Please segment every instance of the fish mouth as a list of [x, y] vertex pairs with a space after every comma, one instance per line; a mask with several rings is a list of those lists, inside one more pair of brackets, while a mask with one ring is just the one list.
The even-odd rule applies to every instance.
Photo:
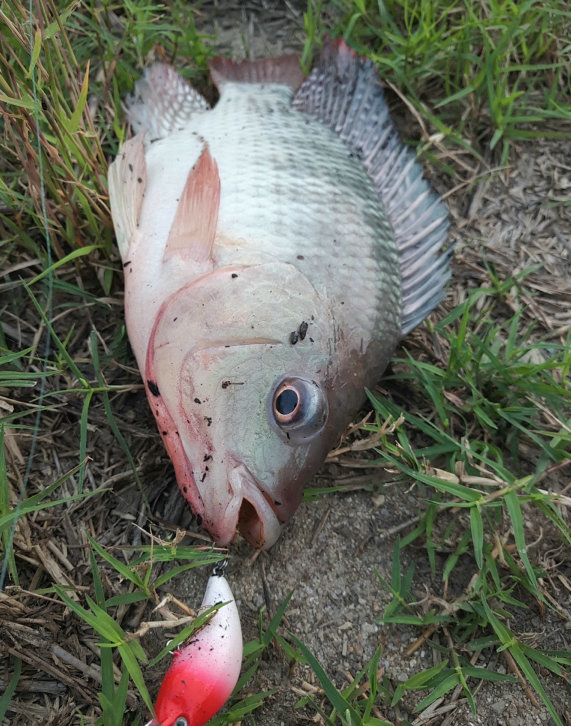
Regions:
[[219, 533], [221, 537], [216, 539], [231, 541], [237, 529], [247, 541], [258, 548], [270, 548], [279, 537], [283, 526], [276, 512], [274, 501], [264, 487], [244, 464], [236, 461], [230, 470], [228, 476], [228, 483], [232, 493], [232, 499], [227, 508], [228, 516], [223, 523], [223, 531]]

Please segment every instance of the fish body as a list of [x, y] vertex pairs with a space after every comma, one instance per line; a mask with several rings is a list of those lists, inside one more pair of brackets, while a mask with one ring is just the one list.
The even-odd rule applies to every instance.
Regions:
[[303, 484], [311, 477], [363, 401], [365, 389], [377, 381], [402, 335], [423, 319], [442, 298], [450, 253], [439, 254], [449, 229], [446, 208], [428, 186], [414, 157], [397, 139], [373, 65], [357, 57], [344, 43], [328, 42], [312, 74], [304, 82], [292, 57], [240, 64], [216, 60], [211, 71], [221, 97], [213, 109], [167, 65], [150, 67], [126, 107], [137, 135], [124, 145], [110, 172], [111, 206], [125, 272], [125, 306], [128, 332], [157, 422], [175, 469], [181, 491], [218, 544], [227, 544], [238, 530], [256, 546], [270, 546], [300, 502]]

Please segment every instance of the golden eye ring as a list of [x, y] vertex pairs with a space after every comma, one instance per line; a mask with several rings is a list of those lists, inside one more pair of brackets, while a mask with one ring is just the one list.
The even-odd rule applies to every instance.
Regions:
[[288, 424], [294, 422], [300, 413], [301, 407], [301, 398], [297, 389], [290, 382], [285, 382], [275, 391], [273, 402], [273, 407], [275, 419], [278, 424]]
[[328, 414], [328, 405], [327, 396], [317, 381], [301, 376], [289, 376], [279, 380], [273, 388], [269, 398], [268, 407], [268, 415], [271, 423], [285, 438], [286, 443], [295, 444], [306, 442], [315, 436], [324, 428]]

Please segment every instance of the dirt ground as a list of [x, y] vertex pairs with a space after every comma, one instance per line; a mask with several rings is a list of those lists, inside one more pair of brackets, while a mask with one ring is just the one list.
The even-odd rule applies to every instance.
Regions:
[[[316, 501], [304, 503], [271, 551], [257, 554], [242, 540], [233, 545], [228, 577], [239, 607], [245, 641], [256, 636], [261, 605], [273, 615], [288, 593], [294, 592], [283, 624], [313, 651], [337, 686], [345, 685], [363, 668], [380, 644], [384, 645], [379, 666], [396, 683], [438, 662], [438, 652], [424, 644], [411, 655], [404, 654], [420, 633], [408, 627], [382, 626], [375, 622], [391, 599], [375, 572], [390, 580], [395, 537], [412, 529], [423, 504], [416, 489], [392, 481], [384, 470], [327, 463], [316, 479], [321, 483], [346, 483], [348, 493], [328, 495]], [[519, 146], [509, 171], [481, 169], [481, 184], [452, 186], [444, 176], [433, 181], [448, 196], [457, 248], [447, 307], [463, 299], [467, 289], [488, 282], [481, 253], [505, 276], [539, 263], [543, 268], [528, 279], [532, 307], [527, 314], [538, 319], [542, 332], [567, 329], [571, 321], [571, 217], [564, 211], [571, 187], [571, 149], [557, 140]], [[127, 547], [148, 541], [136, 526], [147, 527], [140, 497], [103, 414], [95, 415], [89, 443], [91, 485], [113, 487], [108, 496], [71, 507], [55, 520], [39, 516], [17, 537], [20, 549], [29, 559], [27, 590], [41, 586], [46, 569], [59, 567], [62, 574], [49, 572], [56, 581], [78, 582], [90, 572], [84, 548], [88, 531], [103, 546]], [[87, 668], [75, 668], [57, 649], [90, 663], [97, 639], [85, 626], [61, 613], [49, 622], [43, 617], [44, 602], [33, 597], [23, 601], [25, 612], [15, 604], [4, 604], [0, 626], [0, 668], [3, 646], [8, 654], [26, 654], [24, 677], [5, 726], [80, 724], [75, 708], [81, 707], [90, 724], [89, 698], [94, 706], [97, 690]], [[199, 27], [213, 33], [221, 50], [257, 57], [302, 49], [304, 2], [255, 2], [243, 3], [204, 2]], [[113, 407], [155, 511], [167, 520], [198, 531], [188, 518], [133, 367], [116, 372], [118, 377], [128, 376], [134, 387], [113, 399]], [[468, 726], [532, 726], [551, 723], [544, 706], [534, 705], [520, 684], [483, 684], [476, 692], [478, 715], [474, 716], [461, 692], [448, 695], [420, 718], [406, 712], [417, 700], [408, 697], [399, 711], [379, 714], [390, 720], [409, 718], [415, 725]], [[251, 692], [276, 691], [252, 717], [254, 725], [290, 726], [315, 722], [313, 709], [293, 707], [304, 693], [319, 693], [315, 675], [306, 667], [290, 664], [281, 650], [271, 645], [251, 686]], [[533, 603], [510, 624], [513, 630], [544, 648], [568, 649], [569, 625], [550, 610], [540, 613]], [[403, 567], [415, 561], [414, 594], [417, 600], [443, 596], [440, 573], [433, 579], [424, 549], [412, 546], [406, 549]], [[35, 478], [48, 484], [56, 473], [77, 462], [76, 452], [41, 444], [35, 467]], [[199, 606], [208, 573], [202, 570], [178, 578], [171, 592], [191, 607]], [[571, 697], [561, 681], [540, 670], [541, 681], [564, 721], [571, 713]], [[50, 414], [50, 443], [77, 426], [81, 402]], [[112, 329], [120, 313], [120, 293], [116, 293], [108, 322], [93, 321], [86, 310], [82, 344], [88, 357], [89, 326]], [[509, 674], [509, 663], [486, 649], [479, 654], [476, 664]], [[537, 557], [565, 559], [546, 527]], [[165, 633], [144, 638], [144, 648], [153, 654], [164, 646]], [[154, 696], [162, 673], [159, 667], [144, 674]], [[451, 583], [459, 595], [472, 574], [468, 559], [464, 581]], [[122, 626], [140, 623], [142, 612], [128, 612]], [[561, 584], [558, 596], [562, 608], [569, 610], [569, 594]], [[561, 476], [544, 485], [560, 491], [569, 484]], [[541, 523], [528, 521], [526, 534], [532, 542]], [[59, 545], [56, 555], [48, 543], [52, 535]], [[413, 347], [423, 333], [413, 332], [409, 344]], [[448, 551], [436, 555], [440, 568]], [[378, 484], [372, 493], [362, 487]], [[463, 517], [461, 511], [442, 516]]]

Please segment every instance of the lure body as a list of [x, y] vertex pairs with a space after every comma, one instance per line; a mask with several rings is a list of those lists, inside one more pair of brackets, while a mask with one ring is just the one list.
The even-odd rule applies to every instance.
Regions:
[[202, 726], [225, 704], [236, 685], [240, 671], [242, 656], [242, 639], [240, 621], [235, 601], [226, 579], [220, 575], [212, 575], [208, 582], [201, 609], [207, 609], [219, 603], [226, 603], [217, 611], [206, 625], [194, 635], [189, 643], [174, 653], [173, 661], [160, 686], [155, 708], [156, 719], [149, 722], [146, 726]]

